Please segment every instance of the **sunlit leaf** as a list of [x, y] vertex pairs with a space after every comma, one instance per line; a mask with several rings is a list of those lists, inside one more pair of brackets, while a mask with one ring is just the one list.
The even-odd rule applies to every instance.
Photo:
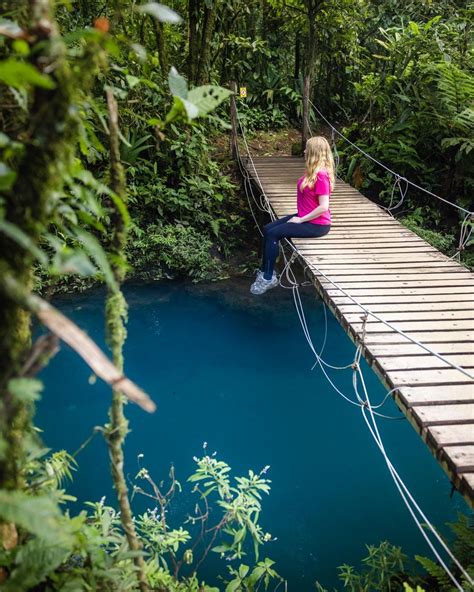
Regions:
[[187, 97], [187, 100], [197, 107], [199, 112], [199, 116], [205, 115], [216, 108], [221, 103], [232, 94], [232, 91], [219, 86], [207, 85], [197, 87], [190, 90]]
[[188, 87], [187, 82], [185, 78], [179, 74], [175, 67], [171, 67], [168, 77], [168, 81], [171, 93], [183, 99], [186, 99], [188, 94]]
[[28, 85], [38, 86], [47, 89], [54, 89], [56, 85], [52, 79], [47, 75], [40, 73], [33, 65], [11, 58], [7, 59], [7, 60], [0, 62], [0, 81], [9, 86], [20, 89]]
[[47, 256], [22, 229], [6, 220], [0, 220], [0, 231], [26, 250], [32, 255], [43, 265], [48, 265], [48, 258]]
[[[16, 173], [9, 168], [6, 164], [0, 162], [0, 191], [8, 191], [13, 185], [16, 179]], [[4, 134], [1, 135], [6, 138]]]
[[154, 2], [151, 2], [144, 5], [136, 7], [136, 10], [143, 13], [148, 14], [152, 16], [158, 20], [162, 22], [173, 24], [178, 24], [182, 22], [182, 17], [173, 10], [166, 6], [162, 4]]
[[91, 234], [80, 229], [76, 229], [76, 235], [78, 239], [83, 245], [88, 253], [96, 263], [103, 274], [107, 284], [115, 290], [117, 286], [114, 276], [105, 252], [98, 240]]
[[43, 388], [43, 384], [40, 380], [29, 378], [14, 378], [9, 381], [7, 387], [9, 392], [18, 400], [26, 403], [36, 401], [40, 398], [40, 394]]

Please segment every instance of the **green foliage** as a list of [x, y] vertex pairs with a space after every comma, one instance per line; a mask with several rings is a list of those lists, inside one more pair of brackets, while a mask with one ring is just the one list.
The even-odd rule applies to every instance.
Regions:
[[401, 548], [392, 545], [385, 541], [376, 546], [367, 545], [368, 556], [362, 560], [363, 568], [361, 572], [357, 573], [353, 567], [348, 565], [342, 565], [339, 569], [339, 577], [342, 581], [345, 589], [355, 592], [359, 592], [373, 590], [377, 590], [381, 592], [395, 589], [400, 586], [405, 578], [404, 574], [406, 557], [402, 552]]
[[52, 89], [56, 86], [54, 82], [48, 75], [42, 74], [33, 66], [25, 62], [11, 58], [0, 62], [0, 82], [16, 89], [20, 89], [25, 87], [25, 85], [32, 85], [47, 89]]
[[247, 106], [244, 102], [239, 107], [239, 116], [245, 129], [249, 131], [277, 129], [283, 128], [288, 124], [286, 114], [277, 106], [272, 106], [264, 108]]
[[166, 225], [162, 227], [154, 225], [149, 225], [145, 232], [137, 228], [132, 229], [132, 241], [128, 250], [136, 274], [145, 277], [156, 279], [179, 277], [189, 277], [195, 280], [200, 280], [212, 277], [218, 273], [220, 269], [219, 262], [211, 255], [212, 242], [192, 227], [179, 225]]
[[[474, 574], [474, 520], [473, 516], [466, 516], [459, 514], [457, 523], [448, 524], [455, 536], [455, 539], [452, 548], [453, 553], [461, 564], [472, 577]], [[432, 560], [426, 557], [416, 556], [417, 561], [421, 564], [434, 582], [427, 587], [427, 590], [435, 589], [440, 592], [453, 592], [457, 589], [443, 568], [438, 564]], [[451, 570], [466, 591], [473, 591], [474, 587], [470, 584], [465, 576], [461, 576], [459, 569], [455, 566], [451, 566]]]
[[437, 249], [447, 254], [452, 255], [455, 249], [455, 238], [454, 234], [443, 233], [423, 228], [425, 217], [421, 208], [417, 208], [409, 215], [402, 218], [402, 223]]
[[13, 562], [10, 567], [11, 571], [10, 576], [2, 588], [3, 592], [18, 592], [21, 590], [30, 590], [45, 580], [47, 576], [56, 570], [66, 559], [70, 552], [69, 548], [60, 545], [51, 541], [47, 542], [39, 538], [28, 540], [25, 545], [21, 546], [16, 554]]
[[[387, 542], [383, 542], [376, 546], [367, 546], [369, 553], [362, 561], [363, 567], [359, 570], [346, 564], [339, 567], [339, 578], [343, 584], [343, 589], [353, 592], [392, 592], [404, 590], [406, 592], [454, 592], [458, 589], [453, 583], [442, 566], [432, 560], [425, 557], [415, 556], [417, 562], [422, 565], [428, 576], [421, 575], [415, 567], [407, 565], [407, 557], [399, 547], [394, 546]], [[455, 536], [454, 540], [449, 545], [454, 555], [467, 572], [472, 576], [474, 572], [474, 521], [472, 516], [465, 516], [460, 514], [456, 523], [448, 524]], [[450, 569], [466, 591], [474, 590], [465, 576], [461, 576], [459, 568], [454, 565], [449, 565]], [[316, 589], [320, 592], [328, 592], [320, 583], [316, 581]]]
[[48, 543], [68, 545], [71, 541], [71, 532], [57, 505], [57, 500], [51, 495], [32, 496], [18, 491], [10, 491], [0, 490], [0, 518], [6, 522], [14, 523], [29, 533], [34, 534]]
[[[390, 18], [391, 8], [384, 16], [385, 24], [381, 27], [373, 49], [373, 68], [367, 68], [368, 58], [362, 60], [359, 79], [352, 82], [357, 100], [356, 119], [344, 130], [360, 147], [399, 173], [426, 188], [468, 209], [473, 185], [472, 168], [469, 155], [472, 149], [474, 117], [471, 101], [474, 89], [474, 77], [467, 67], [466, 22], [462, 12], [453, 7], [453, 13], [443, 11], [424, 20], [420, 15], [421, 11], [412, 6], [408, 21]], [[368, 190], [369, 194], [379, 197], [383, 204], [388, 204], [394, 179], [374, 164], [341, 142], [338, 147], [346, 179]], [[403, 208], [414, 211], [422, 208], [424, 215], [423, 227], [448, 235], [458, 221], [454, 209], [410, 187]]]
[[[222, 146], [222, 132], [228, 134], [228, 79], [248, 87], [248, 99], [238, 101], [240, 115], [247, 130], [269, 130], [301, 122], [302, 66], [307, 64], [306, 35], [313, 24], [316, 48], [314, 100], [334, 120], [349, 122], [345, 131], [366, 150], [407, 177], [468, 207], [472, 190], [473, 84], [469, 45], [469, 13], [452, 0], [370, 2], [363, 0], [320, 2], [313, 22], [307, 21], [307, 2], [271, 0], [268, 5], [237, 0], [231, 3], [205, 2], [207, 23], [214, 17], [215, 29], [210, 37], [209, 84], [192, 88], [182, 73], [189, 67], [184, 30], [168, 26], [182, 18], [166, 6], [153, 2], [130, 7], [93, 2], [56, 3], [65, 60], [64, 96], [72, 89], [67, 121], [72, 129], [61, 145], [65, 152], [26, 180], [31, 186], [43, 173], [54, 173], [41, 197], [46, 203], [46, 218], [38, 219], [26, 208], [30, 220], [24, 226], [16, 223], [18, 196], [11, 195], [32, 139], [46, 154], [50, 143], [31, 134], [42, 116], [34, 110], [39, 96], [58, 89], [54, 60], [34, 67], [34, 59], [46, 47], [27, 31], [21, 2], [9, 16], [22, 24], [1, 20], [0, 63], [3, 131], [0, 135], [0, 235], [21, 261], [34, 262], [36, 274], [48, 288], [74, 280], [77, 287], [104, 280], [116, 292], [113, 269], [154, 278], [187, 277], [198, 280], [222, 275], [223, 259], [248, 240], [245, 203], [241, 203]], [[77, 468], [74, 459], [64, 451], [49, 454], [31, 428], [23, 433], [27, 460], [21, 471], [24, 490], [0, 491], [0, 521], [20, 534], [16, 544], [0, 552], [0, 563], [9, 577], [4, 589], [90, 590], [123, 591], [136, 588], [135, 566], [116, 511], [102, 503], [88, 505], [88, 512], [72, 518], [61, 512], [59, 504], [70, 499], [62, 489]], [[198, 505], [185, 524], [168, 524], [165, 510], [180, 487], [172, 476], [170, 493], [164, 492], [143, 469], [137, 477], [148, 485], [156, 506], [136, 519], [147, 551], [147, 576], [153, 588], [178, 592], [210, 590], [193, 571], [210, 551], [235, 563], [226, 570], [226, 591], [260, 590], [280, 581], [269, 558], [259, 562], [259, 549], [272, 538], [258, 526], [262, 495], [270, 490], [263, 473], [231, 478], [229, 465], [205, 454], [190, 480]], [[360, 573], [347, 564], [339, 569], [345, 590], [388, 590], [417, 585], [404, 576], [405, 557], [398, 548], [385, 543], [371, 548]], [[403, 206], [410, 212], [404, 223], [433, 245], [451, 254], [455, 250], [457, 218], [411, 188]], [[128, 205], [110, 189], [107, 110], [103, 90], [111, 88], [119, 103], [122, 158], [127, 167]], [[339, 146], [343, 174], [387, 205], [391, 199], [392, 179], [347, 147]], [[8, 397], [32, 409], [42, 387], [34, 378], [12, 377], [8, 384]], [[116, 211], [131, 234], [128, 259], [106, 251]], [[456, 527], [456, 553], [465, 565], [472, 564], [472, 527], [462, 520]], [[422, 588], [452, 590], [444, 573], [432, 560], [418, 559], [430, 574]], [[192, 548], [204, 521], [210, 525], [202, 558]], [[157, 40], [161, 32], [173, 68], [161, 69], [163, 49]], [[119, 298], [110, 300], [119, 316], [126, 312], [125, 303]], [[92, 93], [82, 84], [101, 68]], [[7, 451], [4, 434], [0, 435], [0, 458]], [[51, 123], [50, 129], [61, 133], [64, 120]], [[94, 17], [101, 14], [102, 22], [91, 28]], [[203, 20], [196, 28], [204, 39]], [[183, 15], [189, 6], [178, 5]]]
[[[261, 507], [261, 493], [269, 493], [269, 481], [263, 476], [266, 469], [258, 475], [249, 470], [248, 477], [238, 477], [231, 483], [230, 467], [213, 456], [196, 459], [197, 468], [188, 481], [195, 484], [191, 490], [197, 500], [190, 502], [189, 517], [184, 524], [173, 527], [167, 523], [175, 493], [182, 490], [171, 469], [169, 486], [165, 491], [163, 482], [156, 483], [145, 468], [141, 468], [136, 478], [135, 494], [144, 494], [156, 505], [135, 520], [146, 550], [146, 573], [149, 584], [153, 589], [181, 592], [218, 592], [217, 588], [210, 587], [198, 579], [198, 570], [218, 537], [225, 550], [218, 551], [222, 557], [236, 561], [243, 555], [246, 537], [250, 538], [257, 549], [272, 538], [264, 533], [258, 523]], [[6, 522], [12, 522], [22, 529], [21, 544], [0, 552], [0, 567], [7, 568], [10, 575], [5, 588], [8, 592], [25, 591], [45, 582], [49, 591], [91, 589], [123, 592], [135, 589], [136, 584], [133, 554], [129, 551], [117, 511], [102, 501], [86, 503], [88, 510], [73, 518], [61, 514], [52, 498], [28, 496], [15, 492], [8, 495], [0, 493], [0, 518]], [[227, 565], [222, 575], [227, 581], [227, 589], [251, 592], [260, 588], [267, 590], [271, 582], [282, 580], [274, 569], [274, 562], [267, 558], [252, 567]], [[59, 484], [58, 475], [66, 473], [72, 458], [60, 450], [44, 461], [36, 461], [30, 468], [32, 483], [37, 485], [45, 475], [54, 472], [55, 477], [48, 485], [53, 496]], [[209, 488], [212, 483], [216, 488], [206, 492], [200, 487], [204, 480], [203, 486]], [[242, 525], [247, 525], [246, 534], [242, 533]], [[211, 526], [211, 515], [216, 523]]]

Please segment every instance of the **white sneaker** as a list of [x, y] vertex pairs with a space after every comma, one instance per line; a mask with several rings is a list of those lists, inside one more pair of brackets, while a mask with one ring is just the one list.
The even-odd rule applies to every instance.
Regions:
[[275, 272], [273, 272], [272, 280], [266, 280], [262, 271], [258, 270], [256, 279], [250, 288], [250, 292], [255, 295], [259, 295], [262, 294], [268, 290], [273, 288], [280, 284], [277, 276]]

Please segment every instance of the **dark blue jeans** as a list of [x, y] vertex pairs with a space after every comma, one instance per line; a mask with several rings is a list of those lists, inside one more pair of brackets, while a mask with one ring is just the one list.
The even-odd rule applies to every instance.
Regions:
[[297, 216], [297, 212], [274, 221], [264, 226], [263, 247], [263, 258], [261, 270], [264, 272], [264, 278], [268, 280], [272, 278], [275, 262], [279, 252], [279, 241], [283, 238], [303, 238], [320, 237], [326, 235], [330, 229], [330, 225], [322, 225], [305, 222], [300, 224], [287, 222], [294, 216]]

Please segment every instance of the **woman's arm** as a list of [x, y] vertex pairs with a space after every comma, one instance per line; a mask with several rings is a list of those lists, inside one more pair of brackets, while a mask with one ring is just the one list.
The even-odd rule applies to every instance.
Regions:
[[321, 215], [329, 209], [329, 195], [319, 195], [319, 206], [303, 217], [294, 216], [287, 222], [296, 223], [302, 223], [307, 222], [316, 218]]

